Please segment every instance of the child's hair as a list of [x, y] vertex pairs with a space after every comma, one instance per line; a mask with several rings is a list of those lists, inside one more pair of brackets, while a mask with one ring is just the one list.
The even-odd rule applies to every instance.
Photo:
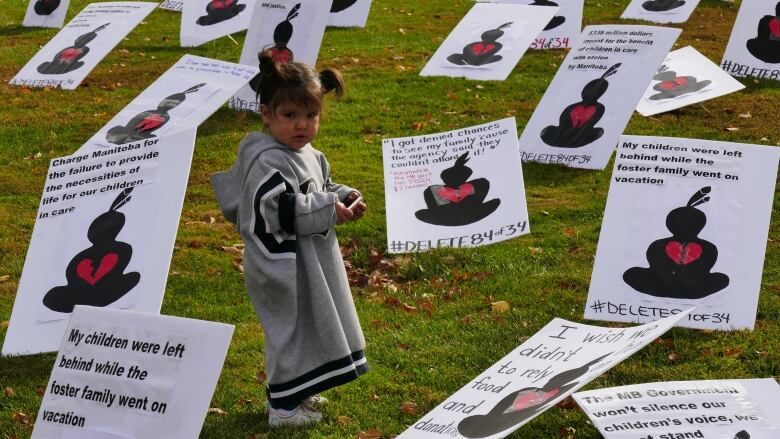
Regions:
[[258, 53], [260, 71], [257, 92], [260, 105], [265, 105], [272, 114], [279, 105], [284, 102], [291, 102], [302, 106], [313, 111], [320, 112], [322, 108], [324, 94], [334, 90], [337, 97], [343, 96], [344, 86], [341, 75], [336, 69], [325, 69], [318, 73], [305, 64], [297, 62], [283, 63], [275, 63], [270, 49]]

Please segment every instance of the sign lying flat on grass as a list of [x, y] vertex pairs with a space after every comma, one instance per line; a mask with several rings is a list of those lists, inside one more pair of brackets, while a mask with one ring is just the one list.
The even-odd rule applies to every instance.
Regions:
[[184, 0], [164, 0], [159, 6], [160, 9], [168, 10], [176, 12], [181, 12], [183, 8]]
[[620, 18], [627, 19], [638, 19], [658, 23], [683, 23], [687, 21], [700, 0], [633, 0], [622, 14]]
[[60, 87], [64, 89], [75, 89], [96, 65], [131, 31], [156, 7], [157, 3], [141, 2], [108, 2], [106, 3], [91, 3], [77, 15], [34, 56], [10, 82], [9, 84], [32, 87]]
[[679, 326], [723, 330], [753, 328], [755, 319], [780, 151], [772, 147], [682, 138], [623, 136], [616, 158], [600, 235], [585, 313], [586, 318], [598, 320], [644, 322], [673, 314], [694, 305], [699, 305]]
[[69, 7], [70, 0], [30, 0], [22, 26], [31, 27], [60, 28], [63, 24]]
[[721, 65], [722, 69], [734, 76], [743, 77], [747, 76], [765, 79], [780, 80], [780, 2], [773, 2], [762, 0], [744, 0], [741, 4]]
[[131, 309], [158, 314], [161, 305], [189, 172], [195, 137], [193, 129], [161, 138], [151, 139], [107, 149], [90, 151], [51, 160], [42, 198], [2, 350], [2, 354], [30, 354], [56, 350], [74, 305], [81, 305]]
[[560, 8], [555, 15], [547, 24], [542, 31], [532, 42], [530, 46], [531, 49], [563, 49], [573, 47], [581, 36], [584, 0], [478, 0], [484, 2], [517, 4], [539, 6], [559, 6]]
[[646, 26], [604, 25], [586, 27], [579, 45], [570, 51], [549, 86], [520, 137], [520, 146], [523, 161], [563, 164], [567, 166], [590, 169], [604, 169], [620, 136], [648, 84], [679, 34], [679, 29]]
[[[240, 59], [241, 65], [258, 66], [258, 52], [269, 49], [277, 62], [300, 62], [314, 67], [316, 63], [328, 16], [329, 2], [320, 0], [279, 0], [275, 1], [261, 1], [256, 7], [252, 16]], [[259, 105], [256, 98], [259, 84], [254, 80], [242, 87], [236, 95], [230, 99], [230, 107], [238, 110], [259, 112]]]
[[198, 437], [230, 343], [234, 327], [226, 324], [183, 318], [79, 306], [73, 312], [61, 344], [41, 405], [32, 435], [33, 439], [56, 438], [122, 438], [163, 437], [173, 439], [194, 439]]
[[780, 386], [773, 378], [756, 379], [661, 382], [624, 386], [576, 393], [572, 396], [606, 439], [646, 439], [650, 437], [661, 439], [694, 438], [753, 439], [767, 439], [780, 437], [780, 419], [777, 409], [780, 404]]
[[680, 108], [689, 105], [722, 96], [746, 88], [741, 83], [730, 76], [691, 46], [687, 46], [671, 52], [657, 72], [637, 107], [637, 111], [644, 116], [648, 116]]
[[[333, 0], [328, 19], [328, 26], [337, 27], [365, 27], [370, 9], [372, 0]], [[330, 4], [329, 0], [324, 1]]]
[[190, 55], [185, 55], [123, 109], [80, 148], [78, 152], [101, 148], [109, 148], [125, 143], [138, 142], [196, 127], [202, 123], [216, 111], [243, 85], [249, 82], [258, 72], [258, 68], [207, 58]]
[[604, 372], [654, 340], [676, 324], [684, 313], [644, 325], [628, 328], [604, 328], [586, 325], [556, 318], [529, 339], [408, 428], [398, 439], [437, 439], [443, 436], [455, 438], [502, 438], [519, 428]]
[[260, 0], [185, 0], [182, 11], [182, 17], [180, 29], [180, 47], [190, 47], [197, 46], [221, 37], [247, 29], [253, 9]]
[[553, 6], [545, 7], [498, 3], [477, 3], [457, 25], [435, 53], [420, 73], [421, 76], [448, 76], [484, 80], [505, 80], [517, 63], [533, 41], [551, 19], [558, 8]]
[[383, 155], [388, 237], [388, 248], [391, 253], [416, 252], [438, 247], [469, 247], [485, 245], [530, 233], [521, 164], [517, 147], [515, 121], [513, 117], [494, 122], [442, 133], [383, 140]]

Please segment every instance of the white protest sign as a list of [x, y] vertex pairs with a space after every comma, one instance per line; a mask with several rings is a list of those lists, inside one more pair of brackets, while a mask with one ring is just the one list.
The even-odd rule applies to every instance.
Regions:
[[253, 9], [260, 0], [186, 0], [183, 5], [180, 29], [180, 47], [194, 47], [224, 36], [247, 29]]
[[160, 10], [161, 9], [177, 12], [181, 12], [183, 8], [184, 0], [164, 0], [159, 6]]
[[616, 158], [598, 245], [585, 313], [585, 318], [601, 320], [643, 322], [673, 314], [694, 305], [699, 305], [679, 326], [723, 330], [753, 328], [755, 320], [780, 151], [772, 147], [682, 138], [623, 136]]
[[119, 144], [142, 141], [196, 127], [203, 122], [216, 111], [239, 89], [257, 74], [259, 68], [190, 55], [185, 55], [123, 109], [80, 148], [79, 152], [99, 148], [112, 147]]
[[476, 3], [452, 31], [437, 50], [420, 73], [421, 76], [448, 76], [484, 80], [502, 80], [506, 79], [530, 45], [554, 15], [558, 8], [553, 6], [545, 7], [499, 3]]
[[[245, 65], [258, 66], [258, 51], [269, 50], [273, 53], [275, 61], [282, 62], [296, 61], [312, 66], [316, 63], [328, 16], [329, 2], [320, 0], [278, 0], [260, 2], [254, 10], [242, 51], [240, 63]], [[234, 97], [230, 99], [230, 107], [238, 110], [259, 112], [259, 105], [256, 98], [258, 85], [254, 80], [244, 85]]]
[[131, 31], [156, 7], [157, 3], [141, 2], [107, 2], [105, 3], [91, 3], [80, 12], [53, 38], [40, 50], [33, 57], [9, 83], [15, 85], [34, 87], [60, 87], [64, 89], [75, 89], [96, 65]]
[[723, 439], [766, 439], [780, 437], [780, 419], [777, 409], [780, 404], [780, 387], [774, 379], [753, 379], [659, 382], [609, 388], [576, 393], [572, 396], [606, 439], [671, 439], [694, 438]]
[[73, 312], [61, 343], [39, 412], [31, 438], [36, 439], [59, 437], [141, 438], [194, 439], [198, 437], [226, 355], [234, 327], [227, 324], [160, 315], [78, 306]]
[[331, 0], [322, 0], [326, 3], [331, 4], [330, 12], [327, 25], [333, 27], [365, 27], [370, 10], [372, 0]]
[[441, 133], [383, 140], [383, 154], [388, 240], [388, 248], [391, 253], [422, 251], [438, 247], [470, 247], [490, 244], [530, 233], [521, 164], [517, 147], [515, 121], [513, 117], [485, 124]]
[[686, 22], [698, 4], [700, 0], [632, 0], [620, 17], [624, 19], [638, 19], [658, 23], [682, 23]]
[[722, 69], [734, 76], [743, 77], [747, 76], [765, 79], [780, 80], [780, 2], [775, 3], [764, 0], [743, 0], [721, 63]]
[[511, 433], [664, 333], [685, 315], [684, 313], [644, 325], [628, 328], [604, 328], [586, 325], [556, 318], [518, 347], [444, 401], [401, 434], [397, 439], [431, 439], [445, 436], [455, 438], [502, 438]]
[[195, 129], [172, 135], [104, 149], [94, 150], [51, 160], [42, 198], [2, 350], [2, 354], [29, 354], [56, 350], [73, 306], [80, 304], [104, 307], [125, 308], [154, 313], [159, 312], [166, 282], [194, 147]]
[[65, 19], [70, 2], [70, 0], [30, 0], [22, 26], [31, 27], [36, 27], [57, 28], [62, 27]]
[[645, 92], [636, 109], [642, 116], [648, 116], [680, 108], [689, 105], [711, 99], [743, 89], [745, 86], [725, 72], [690, 45], [686, 47], [670, 52]]
[[568, 53], [526, 126], [520, 138], [520, 146], [523, 161], [563, 164], [572, 167], [591, 169], [604, 169], [618, 140], [652, 77], [656, 72], [679, 34], [680, 29], [630, 25], [601, 25], [585, 27], [579, 45]]
[[549, 21], [542, 31], [532, 42], [530, 46], [531, 49], [563, 49], [573, 47], [579, 39], [582, 28], [582, 18], [583, 14], [584, 0], [478, 0], [482, 2], [505, 3], [539, 6], [549, 6], [560, 7], [553, 18]]

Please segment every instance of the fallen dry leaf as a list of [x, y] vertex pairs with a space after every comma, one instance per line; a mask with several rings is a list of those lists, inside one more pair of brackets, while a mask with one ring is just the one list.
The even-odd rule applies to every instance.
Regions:
[[497, 302], [493, 302], [489, 305], [491, 306], [491, 311], [495, 313], [502, 313], [506, 312], [510, 310], [510, 304], [505, 301], [495, 301]]
[[4, 322], [0, 323], [0, 328], [5, 329], [7, 329], [9, 325], [9, 321], [2, 321]]
[[401, 412], [412, 416], [416, 416], [418, 412], [418, 406], [416, 403], [412, 402], [405, 401], [400, 404], [398, 408]]
[[237, 270], [238, 271], [243, 274], [244, 272], [244, 268], [243, 264], [241, 260], [233, 260], [232, 263], [233, 265]]
[[572, 409], [576, 407], [576, 405], [572, 397], [567, 397], [555, 405], [556, 408], [561, 409], [568, 410]]
[[220, 408], [212, 407], [213, 408], [209, 408], [207, 411], [208, 414], [212, 414], [212, 413], [220, 415], [225, 415], [228, 413], [226, 412]]
[[10, 275], [3, 275], [1, 276], [0, 277], [0, 282], [4, 282], [9, 280], [10, 279]]
[[669, 362], [670, 361], [675, 361], [679, 359], [679, 355], [675, 352], [674, 352], [668, 355]]
[[543, 253], [543, 248], [539, 247], [528, 247], [528, 249], [531, 255], [536, 255], [540, 253]]
[[430, 301], [426, 299], [427, 300], [423, 300], [418, 303], [419, 307], [424, 311], [429, 314], [431, 314], [435, 312], [437, 308], [435, 304]]
[[737, 127], [726, 127], [726, 130], [732, 132], [739, 131], [739, 128]]
[[267, 377], [265, 372], [261, 370], [259, 372], [257, 376], [257, 380], [259, 383], [263, 383], [266, 381]]
[[5, 386], [4, 391], [5, 396], [10, 397], [12, 397], [16, 395], [14, 389], [10, 387], [6, 387]]
[[412, 306], [405, 303], [403, 303], [402, 307], [403, 311], [404, 311], [411, 314], [415, 314], [419, 311], [418, 310], [417, 308]]
[[36, 394], [41, 397], [43, 397], [45, 394], [45, 388], [41, 387], [40, 386], [37, 390], [36, 388]]
[[230, 254], [243, 255], [243, 250], [232, 246], [222, 246], [223, 251]]
[[740, 348], [727, 348], [724, 352], [724, 354], [728, 357], [732, 358], [736, 358], [740, 357], [742, 353], [742, 349]]
[[345, 427], [351, 424], [352, 423], [352, 419], [346, 416], [340, 415], [342, 416], [337, 416], [337, 420], [341, 426]]
[[22, 412], [16, 411], [18, 412], [13, 412], [11, 416], [11, 419], [17, 422], [24, 424], [28, 424], [29, 422], [29, 416], [26, 414]]
[[374, 429], [370, 429], [368, 430], [364, 430], [359, 432], [358, 437], [358, 439], [381, 439], [382, 435], [382, 433], [378, 430]]

